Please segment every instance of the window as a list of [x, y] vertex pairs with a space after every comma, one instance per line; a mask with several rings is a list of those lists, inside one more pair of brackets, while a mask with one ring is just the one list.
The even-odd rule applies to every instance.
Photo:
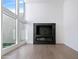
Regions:
[[[24, 41], [25, 37], [25, 24], [23, 23], [22, 22], [24, 18], [24, 13], [25, 5], [24, 0], [17, 0], [19, 1], [15, 0], [1, 0], [3, 1], [2, 8], [3, 6], [3, 10], [1, 11], [3, 11], [2, 16], [3, 17], [2, 20], [2, 47], [5, 48], [13, 45], [14, 44], [18, 44], [20, 42]], [[17, 1], [17, 5], [16, 3]], [[17, 10], [18, 10], [18, 11], [17, 12]], [[19, 13], [18, 14], [18, 12], [19, 12]], [[17, 14], [17, 15], [16, 16], [16, 14]]]
[[19, 0], [19, 16], [23, 18], [24, 14], [24, 11], [25, 7], [24, 9], [25, 5], [24, 0]]
[[14, 13], [16, 12], [16, 0], [3, 0], [3, 7], [7, 9], [8, 9]]
[[4, 14], [3, 14], [2, 27], [2, 34], [3, 44], [3, 48], [6, 48], [14, 44], [16, 44], [16, 20], [15, 19]]

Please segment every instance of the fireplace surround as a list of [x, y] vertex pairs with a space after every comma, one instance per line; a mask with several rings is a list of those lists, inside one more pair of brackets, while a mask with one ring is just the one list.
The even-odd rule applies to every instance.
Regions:
[[33, 33], [34, 31], [33, 36], [33, 43], [36, 44], [56, 44], [56, 32], [55, 34], [56, 27], [56, 23], [34, 23], [33, 26]]

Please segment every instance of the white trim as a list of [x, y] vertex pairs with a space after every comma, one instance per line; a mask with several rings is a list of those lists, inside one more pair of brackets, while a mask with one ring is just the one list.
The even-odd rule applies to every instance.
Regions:
[[78, 51], [67, 44], [64, 43], [65, 45], [78, 52]]
[[[18, 32], [19, 34], [18, 30], [18, 26], [19, 16], [16, 20], [16, 43], [17, 45], [19, 41], [18, 38]], [[20, 16], [19, 15], [19, 0], [16, 0], [16, 15]]]
[[24, 14], [23, 15], [25, 21], [25, 1], [24, 3]]
[[19, 0], [16, 0], [16, 15], [19, 15]]
[[2, 30], [2, 26], [3, 20], [2, 22], [3, 16], [2, 12], [3, 14], [2, 9], [2, 0], [0, 0], [1, 4], [0, 9], [1, 9], [0, 13], [0, 17], [1, 21], [0, 19], [1, 25], [1, 38], [0, 36], [1, 42], [1, 50], [3, 47], [3, 43], [2, 38], [3, 40], [2, 35], [3, 35]]
[[[24, 1], [23, 12], [23, 17], [26, 17], [25, 16], [25, 3]], [[26, 20], [24, 18], [22, 19]]]
[[[2, 24], [1, 21], [2, 23], [2, 2], [1, 4], [2, 0], [0, 0], [0, 44], [1, 42], [0, 47], [0, 56], [1, 54], [2, 44], [2, 39], [1, 41], [2, 37], [1, 36], [2, 32], [1, 28]], [[1, 55], [0, 57], [0, 59], [1, 59]]]
[[2, 56], [10, 52], [23, 45], [27, 43], [24, 41], [22, 42], [18, 43], [20, 44], [15, 44], [9, 47], [5, 48], [2, 49], [2, 51], [1, 56]]

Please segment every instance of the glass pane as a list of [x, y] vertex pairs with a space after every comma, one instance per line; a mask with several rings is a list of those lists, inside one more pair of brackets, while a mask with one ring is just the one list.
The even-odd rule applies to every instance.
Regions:
[[16, 5], [16, 0], [3, 0], [3, 7], [7, 8], [8, 9], [14, 13], [15, 13]]
[[18, 36], [19, 42], [26, 40], [25, 39], [25, 25], [20, 22], [18, 24], [18, 29], [19, 33], [18, 31]]
[[24, 0], [19, 0], [19, 14], [22, 18], [23, 17], [24, 11]]
[[3, 13], [2, 26], [2, 35], [3, 47], [4, 48], [8, 47], [14, 44], [16, 44], [16, 20], [4, 14]]

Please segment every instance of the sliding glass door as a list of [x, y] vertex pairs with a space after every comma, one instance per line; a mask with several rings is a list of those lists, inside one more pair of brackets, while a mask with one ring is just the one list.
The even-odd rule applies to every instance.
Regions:
[[19, 0], [19, 16], [18, 29], [18, 38], [19, 42], [21, 42], [25, 40], [25, 24], [23, 23], [24, 21], [25, 9], [25, 4], [24, 0]]
[[26, 35], [25, 28], [26, 30], [25, 25], [26, 24], [24, 24], [21, 22], [19, 22], [18, 25], [18, 38], [19, 42], [21, 42], [25, 40], [25, 33]]
[[25, 5], [24, 0], [2, 0], [2, 46], [3, 48], [7, 48], [8, 47], [19, 43], [25, 40], [25, 24], [23, 23], [24, 19], [24, 15], [25, 11], [24, 8], [25, 10]]
[[3, 48], [9, 47], [10, 46], [16, 44], [16, 20], [14, 18], [10, 17], [7, 15], [3, 14], [2, 27], [2, 34], [3, 44]]
[[15, 19], [16, 11], [16, 0], [2, 0], [2, 13], [3, 11], [2, 16], [2, 47], [5, 48], [6, 48], [15, 44], [16, 44], [16, 17]]

